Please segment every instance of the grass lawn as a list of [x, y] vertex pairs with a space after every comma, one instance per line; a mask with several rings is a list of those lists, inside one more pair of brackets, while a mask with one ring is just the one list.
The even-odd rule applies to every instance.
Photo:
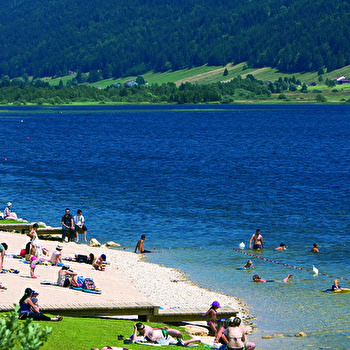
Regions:
[[[136, 321], [108, 319], [88, 318], [84, 318], [64, 317], [62, 322], [40, 322], [40, 325], [52, 327], [52, 334], [48, 336], [48, 341], [39, 349], [48, 350], [54, 349], [57, 350], [65, 350], [69, 349], [80, 350], [87, 350], [93, 348], [97, 348], [101, 349], [105, 346], [115, 346], [128, 349], [132, 349], [149, 350], [149, 346], [145, 345], [131, 344], [125, 344], [117, 339], [119, 334], [123, 335], [125, 339], [133, 333], [133, 326]], [[156, 327], [163, 327], [165, 324], [147, 323], [151, 326]], [[183, 329], [172, 326], [168, 328], [176, 328], [182, 331], [186, 340], [191, 338], [183, 333]], [[203, 343], [198, 346], [203, 349]]]

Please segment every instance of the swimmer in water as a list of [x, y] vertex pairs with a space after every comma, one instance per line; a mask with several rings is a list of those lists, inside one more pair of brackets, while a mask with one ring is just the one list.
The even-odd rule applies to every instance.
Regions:
[[254, 269], [254, 268], [253, 264], [251, 260], [248, 260], [246, 264], [243, 265], [243, 268], [246, 269]]
[[319, 243], [314, 243], [313, 246], [313, 248], [309, 251], [315, 253], [319, 253], [318, 244]]
[[[254, 275], [253, 278], [253, 282], [261, 283], [272, 282], [276, 282], [278, 281], [272, 280], [266, 280], [259, 277], [259, 275]], [[285, 284], [290, 278], [293, 278], [293, 275], [292, 274], [288, 274], [287, 277], [282, 280]]]
[[286, 247], [284, 243], [281, 243], [279, 247], [275, 248], [275, 250], [281, 250], [279, 251], [283, 250], [286, 250]]
[[331, 289], [332, 291], [339, 290], [343, 290], [343, 288], [339, 286], [339, 281], [340, 283], [339, 279], [335, 279], [333, 283], [334, 283]]

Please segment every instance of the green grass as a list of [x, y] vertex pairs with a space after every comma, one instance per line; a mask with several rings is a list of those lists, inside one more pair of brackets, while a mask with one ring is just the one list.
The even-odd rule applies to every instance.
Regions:
[[[39, 349], [46, 350], [65, 350], [69, 349], [80, 350], [88, 350], [92, 348], [97, 348], [101, 349], [105, 346], [114, 346], [129, 349], [149, 350], [149, 346], [145, 345], [131, 344], [127, 345], [117, 339], [119, 334], [127, 338], [133, 333], [133, 326], [136, 321], [110, 319], [88, 318], [84, 318], [64, 317], [62, 322], [39, 322], [42, 327], [48, 326], [52, 328], [52, 334], [48, 336], [48, 341]], [[188, 335], [184, 334], [183, 328], [170, 326], [180, 330], [183, 334], [185, 339], [191, 339]], [[161, 327], [165, 324], [147, 323], [151, 326], [156, 327]], [[204, 345], [200, 344], [199, 347], [204, 349]]]

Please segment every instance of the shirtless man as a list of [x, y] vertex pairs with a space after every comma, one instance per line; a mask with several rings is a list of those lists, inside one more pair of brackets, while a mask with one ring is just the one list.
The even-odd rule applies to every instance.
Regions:
[[280, 246], [275, 248], [275, 250], [286, 250], [286, 247], [284, 243], [281, 243]]
[[309, 251], [315, 253], [319, 253], [318, 244], [319, 243], [314, 243], [313, 246], [313, 248]]
[[250, 240], [249, 245], [250, 250], [251, 248], [251, 244], [253, 240], [253, 249], [259, 250], [263, 248], [264, 248], [263, 238], [261, 234], [260, 233], [260, 229], [257, 229], [255, 234], [253, 234]]
[[136, 253], [138, 249], [139, 253], [151, 253], [151, 251], [145, 250], [144, 247], [144, 242], [146, 239], [146, 235], [141, 235], [141, 237], [138, 241], [136, 246], [135, 249], [134, 253]]

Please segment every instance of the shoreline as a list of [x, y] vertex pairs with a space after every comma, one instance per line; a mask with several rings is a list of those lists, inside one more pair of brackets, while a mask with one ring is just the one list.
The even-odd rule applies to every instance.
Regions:
[[[187, 275], [178, 269], [166, 267], [145, 261], [144, 256], [131, 252], [103, 247], [91, 247], [87, 244], [61, 243], [63, 247], [62, 254], [63, 258], [77, 254], [86, 254], [93, 253], [96, 257], [102, 253], [106, 254], [108, 264], [105, 272], [93, 270], [90, 265], [61, 260], [65, 264], [69, 264], [79, 275], [83, 273], [85, 277], [93, 277], [96, 283], [102, 290], [101, 298], [105, 301], [115, 299], [118, 293], [118, 301], [124, 297], [133, 300], [141, 298], [159, 306], [163, 309], [182, 308], [201, 308], [207, 311], [214, 300], [219, 301], [222, 307], [229, 307], [239, 310], [238, 314], [245, 326], [247, 332], [252, 334], [251, 316], [246, 305], [236, 297], [227, 295], [204, 288], [188, 279]], [[51, 281], [57, 275], [58, 267], [38, 265], [36, 269], [37, 280], [25, 280], [19, 277], [29, 277], [29, 265], [24, 264], [20, 259], [13, 259], [5, 256], [4, 263], [4, 268], [10, 268], [16, 263], [21, 274], [17, 275], [7, 273], [0, 275], [0, 280], [9, 290], [13, 289], [17, 292], [4, 299], [8, 302], [17, 303], [23, 290], [29, 285], [40, 293], [40, 300], [51, 302], [54, 297], [49, 295], [53, 289], [39, 283], [44, 279], [51, 278]], [[6, 242], [9, 246], [6, 255], [18, 255], [20, 251], [29, 240], [28, 236], [17, 233], [5, 232], [0, 231], [0, 242]], [[95, 298], [87, 293], [75, 292], [68, 288], [54, 287], [56, 292], [64, 292], [70, 301]], [[41, 240], [44, 246], [49, 249], [50, 255], [58, 242], [50, 240]], [[6, 294], [11, 294], [5, 291], [0, 294], [2, 303]], [[206, 324], [205, 320], [196, 323]], [[217, 315], [220, 320], [220, 308]]]

